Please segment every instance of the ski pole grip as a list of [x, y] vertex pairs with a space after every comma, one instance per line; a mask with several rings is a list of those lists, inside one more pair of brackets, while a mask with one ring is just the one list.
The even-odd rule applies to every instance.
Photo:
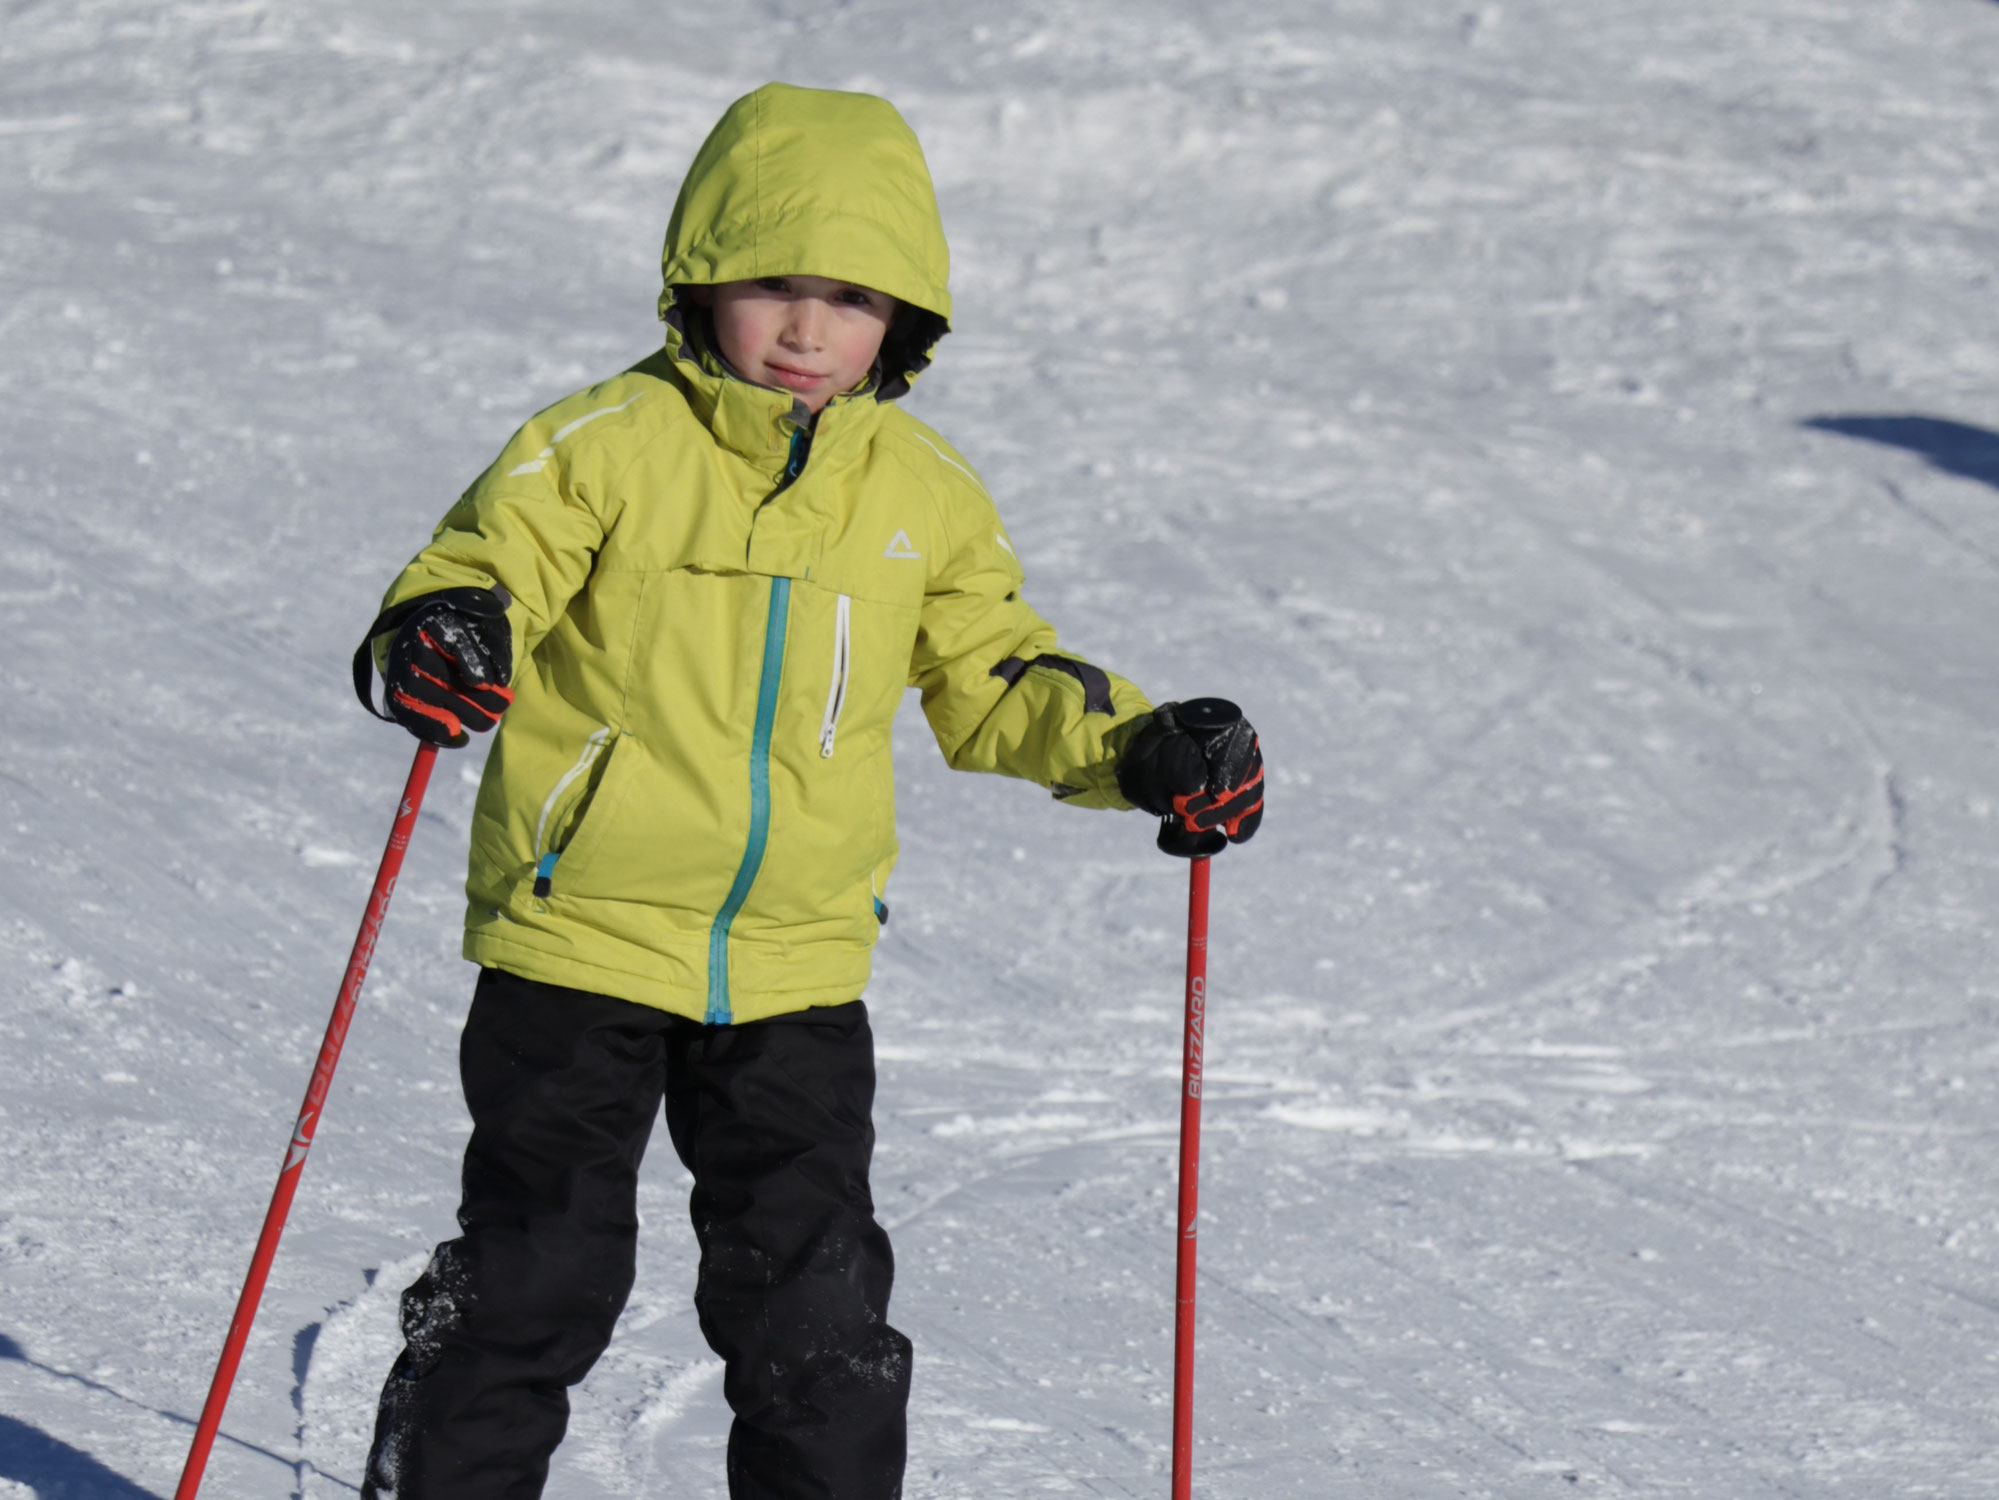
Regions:
[[[1184, 700], [1174, 707], [1174, 716], [1182, 730], [1194, 738], [1205, 755], [1212, 739], [1243, 720], [1240, 708], [1229, 700], [1213, 697]], [[1162, 817], [1156, 846], [1167, 854], [1185, 858], [1209, 857], [1227, 848], [1227, 836], [1219, 829], [1189, 830], [1175, 816]]]

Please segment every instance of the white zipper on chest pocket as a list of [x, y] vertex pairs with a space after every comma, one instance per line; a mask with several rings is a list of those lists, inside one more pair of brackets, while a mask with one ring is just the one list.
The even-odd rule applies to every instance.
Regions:
[[851, 597], [842, 593], [837, 599], [832, 672], [828, 696], [819, 736], [821, 758], [830, 758], [834, 755], [836, 734], [845, 699], [850, 667]]

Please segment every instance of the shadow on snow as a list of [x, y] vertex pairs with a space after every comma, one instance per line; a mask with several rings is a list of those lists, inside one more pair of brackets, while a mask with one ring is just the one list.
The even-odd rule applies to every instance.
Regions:
[[[16, 1419], [0, 1414], [0, 1481], [13, 1481], [33, 1491], [40, 1500], [162, 1500], [162, 1498], [115, 1473], [90, 1455]], [[33, 1359], [15, 1338], [0, 1333], [0, 1360], [16, 1361], [47, 1376], [73, 1384], [180, 1427], [194, 1429], [194, 1420], [180, 1413], [152, 1407], [102, 1383]], [[319, 1477], [348, 1491], [358, 1490], [355, 1485], [303, 1462], [219, 1431], [217, 1441], [269, 1460], [299, 1477], [308, 1468]]]
[[88, 1454], [14, 1418], [0, 1415], [0, 1479], [24, 1485], [42, 1500], [161, 1500], [158, 1496], [109, 1469]]
[[1800, 425], [1804, 427], [1907, 450], [1923, 456], [1935, 469], [1999, 488], [1999, 433], [1964, 423], [1938, 418], [1913, 416], [1831, 415], [1809, 418]]
[[[157, 1496], [109, 1469], [87, 1453], [62, 1442], [28, 1424], [0, 1414], [0, 1479], [24, 1485], [42, 1500], [161, 1500]], [[0, 1333], [0, 1358], [33, 1365], [17, 1340]]]

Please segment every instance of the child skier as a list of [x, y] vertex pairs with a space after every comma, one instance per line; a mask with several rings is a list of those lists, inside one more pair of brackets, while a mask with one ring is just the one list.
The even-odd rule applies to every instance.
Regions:
[[893, 1261], [869, 1195], [874, 1054], [863, 995], [895, 851], [889, 729], [910, 684], [950, 765], [1031, 779], [1078, 806], [1140, 809], [1246, 840], [1262, 816], [1262, 759], [1246, 726], [1222, 748], [1201, 745], [1124, 680], [1056, 649], [1055, 633], [1021, 598], [1022, 571], [989, 496], [962, 456], [896, 405], [949, 327], [948, 250], [916, 137], [883, 99], [770, 84], [733, 104], [696, 155], [670, 219], [663, 255], [665, 347], [623, 374], [558, 402], [519, 431], [393, 584], [356, 665], [365, 700], [369, 654], [383, 673], [387, 715], [435, 744], [500, 725], [473, 814], [464, 954], [482, 967], [461, 1045], [462, 1080], [472, 1117], [459, 1226], [402, 1299], [405, 1345], [385, 1384], [363, 1494], [389, 1500], [523, 1500], [540, 1494], [575, 1385], [606, 1346], [633, 1282], [637, 1169], [663, 1099], [671, 1142], [694, 1178], [690, 1209], [701, 1252], [695, 1303], [735, 1414], [727, 1465], [734, 1500], [886, 1500], [900, 1493], [911, 1346], [886, 1320]]

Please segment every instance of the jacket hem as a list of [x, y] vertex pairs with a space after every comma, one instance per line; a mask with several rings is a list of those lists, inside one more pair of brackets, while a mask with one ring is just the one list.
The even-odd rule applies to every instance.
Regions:
[[[495, 967], [528, 979], [610, 996], [697, 1020], [707, 1020], [706, 989], [670, 985], [650, 977], [568, 956], [550, 954], [533, 945], [505, 939], [486, 932], [466, 932], [462, 948], [464, 958], [483, 967]], [[863, 997], [865, 977], [859, 981], [776, 991], [735, 988], [731, 1023], [742, 1023], [812, 1008], [844, 1004]]]

